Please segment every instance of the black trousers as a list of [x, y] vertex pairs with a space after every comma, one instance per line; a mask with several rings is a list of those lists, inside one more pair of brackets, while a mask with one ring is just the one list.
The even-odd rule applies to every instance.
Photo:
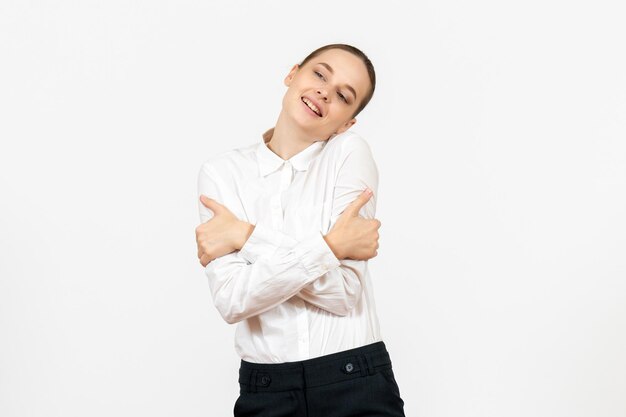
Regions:
[[241, 360], [239, 375], [240, 394], [234, 406], [234, 417], [379, 417], [404, 417], [404, 402], [401, 397], [393, 372], [391, 359], [384, 342], [380, 341], [365, 346], [301, 361], [272, 364], [268, 363], [257, 364]]

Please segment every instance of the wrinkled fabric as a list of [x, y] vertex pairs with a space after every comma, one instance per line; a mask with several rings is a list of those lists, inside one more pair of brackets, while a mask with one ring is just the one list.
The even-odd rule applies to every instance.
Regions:
[[198, 175], [198, 205], [201, 222], [209, 221], [214, 214], [199, 201], [200, 193], [224, 205], [241, 220], [254, 224], [255, 228], [241, 249], [211, 261], [205, 268], [212, 299], [216, 309], [227, 323], [236, 324], [235, 349], [241, 359], [254, 363], [278, 363], [303, 360], [358, 347], [382, 340], [367, 261], [337, 259], [323, 237], [329, 232], [344, 209], [368, 187], [374, 194], [358, 213], [364, 218], [374, 218], [377, 198], [378, 170], [367, 141], [353, 131], [347, 131], [328, 140], [314, 142], [288, 160], [284, 160], [267, 147], [268, 131], [258, 143], [213, 155], [203, 162]]

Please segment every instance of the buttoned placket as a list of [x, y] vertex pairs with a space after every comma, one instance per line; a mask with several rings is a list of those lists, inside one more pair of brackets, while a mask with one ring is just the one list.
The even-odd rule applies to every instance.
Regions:
[[270, 200], [271, 212], [272, 213], [271, 217], [274, 229], [282, 231], [283, 230], [284, 220], [284, 208], [282, 204], [282, 194], [290, 186], [293, 176], [293, 169], [291, 164], [289, 161], [285, 161], [281, 167], [280, 172], [280, 183], [277, 192], [271, 196]]
[[[294, 175], [293, 165], [287, 160], [282, 165], [280, 173], [280, 183], [278, 192], [272, 198], [272, 218], [274, 223], [274, 227], [278, 230], [283, 230], [284, 220], [284, 208], [282, 204], [282, 196], [285, 191], [291, 185]], [[298, 340], [297, 340], [299, 355], [303, 358], [309, 357], [309, 325], [305, 302], [300, 297], [295, 297], [291, 299], [297, 306], [299, 311], [296, 318]]]

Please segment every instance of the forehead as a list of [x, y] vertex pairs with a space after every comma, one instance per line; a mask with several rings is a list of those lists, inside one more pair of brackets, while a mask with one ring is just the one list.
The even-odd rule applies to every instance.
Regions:
[[323, 62], [329, 65], [333, 70], [332, 77], [339, 83], [343, 83], [351, 85], [356, 91], [359, 98], [362, 98], [369, 87], [369, 76], [365, 65], [361, 59], [350, 52], [339, 49], [330, 49], [321, 53], [310, 60], [307, 65], [325, 68], [319, 64]]

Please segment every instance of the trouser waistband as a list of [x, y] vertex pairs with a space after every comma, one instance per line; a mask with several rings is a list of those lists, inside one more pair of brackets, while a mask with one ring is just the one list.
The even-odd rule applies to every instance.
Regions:
[[392, 364], [390, 356], [383, 341], [379, 341], [371, 344], [306, 360], [280, 363], [254, 363], [241, 360], [238, 382], [242, 391], [249, 392], [278, 391], [301, 389], [330, 384], [339, 381], [371, 375], [381, 369], [391, 368]]

